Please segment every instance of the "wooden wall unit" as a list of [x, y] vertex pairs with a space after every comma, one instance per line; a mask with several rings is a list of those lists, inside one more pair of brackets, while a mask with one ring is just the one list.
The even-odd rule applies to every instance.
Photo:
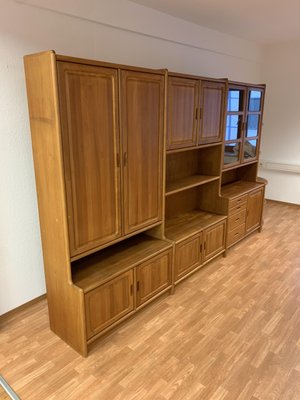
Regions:
[[[258, 155], [262, 118], [264, 85], [253, 86], [220, 80], [147, 69], [56, 55], [53, 51], [24, 56], [28, 100], [48, 300], [51, 329], [81, 354], [86, 356], [91, 343], [106, 332], [167, 291], [174, 292], [175, 285], [216, 257], [245, 236], [261, 228], [264, 186], [257, 178]], [[228, 136], [233, 120], [238, 121], [240, 150], [237, 161], [227, 164], [226, 157]], [[250, 141], [255, 142], [256, 152], [253, 158], [244, 155]], [[235, 101], [236, 88], [241, 89], [241, 100]], [[227, 94], [233, 110], [228, 111]], [[231, 124], [228, 129], [228, 115]]]

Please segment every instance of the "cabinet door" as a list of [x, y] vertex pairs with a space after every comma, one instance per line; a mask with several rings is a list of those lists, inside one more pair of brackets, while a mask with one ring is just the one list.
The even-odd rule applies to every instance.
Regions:
[[121, 235], [119, 190], [120, 192], [120, 174], [117, 162], [119, 150], [119, 139], [117, 117], [118, 111], [117, 88], [117, 71], [113, 69], [58, 62], [59, 96], [61, 111], [62, 141], [66, 184], [67, 206], [69, 225], [69, 234], [71, 255], [75, 255], [113, 240]]
[[162, 217], [162, 184], [163, 144], [164, 112], [164, 76], [139, 72], [121, 71], [121, 125], [123, 150], [124, 192], [124, 227], [125, 235], [154, 224], [160, 221]]
[[87, 330], [87, 338], [90, 338], [118, 320], [133, 310], [133, 270], [130, 270], [95, 289], [89, 292], [85, 296], [86, 320]]
[[206, 229], [203, 233], [203, 262], [208, 260], [220, 252], [225, 248], [225, 240], [226, 222], [224, 221], [210, 228]]
[[183, 241], [175, 246], [175, 281], [182, 277], [195, 268], [201, 263], [201, 247], [200, 249], [202, 238], [202, 234], [196, 235], [190, 238]]
[[160, 292], [164, 289], [171, 285], [171, 250], [170, 250], [158, 256], [151, 259], [137, 267], [136, 271], [137, 287], [136, 298], [137, 306], [141, 305], [152, 297]]
[[181, 148], [193, 146], [197, 146], [197, 111], [198, 103], [199, 81], [191, 79], [172, 77], [168, 77], [168, 113], [167, 118], [168, 122], [167, 133], [167, 149]]
[[262, 188], [258, 190], [248, 194], [247, 209], [246, 228], [246, 232], [248, 232], [260, 226], [261, 222], [262, 215], [263, 199], [263, 194], [264, 192]]
[[201, 104], [201, 114], [199, 136], [198, 143], [201, 144], [217, 142], [221, 142], [222, 140], [224, 120], [225, 114], [224, 116], [225, 108], [224, 110], [225, 96], [225, 83], [218, 83], [206, 81], [202, 81], [201, 84], [200, 100]]

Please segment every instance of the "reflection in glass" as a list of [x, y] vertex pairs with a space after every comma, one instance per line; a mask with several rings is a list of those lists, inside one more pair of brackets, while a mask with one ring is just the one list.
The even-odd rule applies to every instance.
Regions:
[[226, 144], [225, 143], [224, 162], [225, 165], [237, 162], [239, 161], [240, 145], [239, 141], [234, 143]]
[[228, 96], [228, 111], [242, 111], [243, 105], [243, 92], [240, 90], [229, 89]]
[[257, 140], [246, 140], [244, 144], [244, 159], [255, 158], [256, 156], [257, 144]]
[[249, 137], [254, 137], [258, 136], [258, 135], [259, 115], [255, 115], [248, 115], [247, 124], [246, 136]]
[[261, 95], [262, 95], [261, 91], [251, 90], [250, 90], [249, 94], [249, 98], [248, 111], [260, 111], [261, 105]]
[[238, 115], [228, 115], [226, 121], [226, 127], [225, 140], [235, 140], [239, 138], [240, 138], [240, 116]]

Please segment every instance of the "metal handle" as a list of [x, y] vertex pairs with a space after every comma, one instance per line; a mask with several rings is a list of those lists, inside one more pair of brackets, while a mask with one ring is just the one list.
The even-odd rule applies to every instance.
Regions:
[[127, 160], [128, 156], [127, 158], [127, 152], [124, 152], [123, 157], [123, 166], [125, 167], [127, 164]]
[[130, 294], [132, 297], [133, 293], [133, 284], [131, 284], [130, 287]]

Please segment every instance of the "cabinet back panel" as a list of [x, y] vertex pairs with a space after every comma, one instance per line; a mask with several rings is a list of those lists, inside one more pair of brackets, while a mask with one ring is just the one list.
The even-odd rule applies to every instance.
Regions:
[[69, 221], [70, 225], [70, 234], [71, 254], [74, 255], [93, 247], [110, 241], [120, 236], [120, 201], [119, 197], [120, 185], [120, 175], [117, 166], [118, 143], [117, 104], [117, 70], [64, 63], [58, 63], [62, 131]]

